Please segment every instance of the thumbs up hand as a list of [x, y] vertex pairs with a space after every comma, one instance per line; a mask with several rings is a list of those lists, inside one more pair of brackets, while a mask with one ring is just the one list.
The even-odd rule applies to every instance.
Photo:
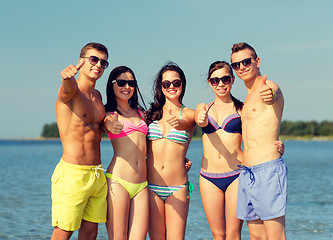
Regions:
[[168, 112], [167, 122], [174, 128], [176, 128], [180, 126], [180, 119], [179, 119], [175, 116], [172, 114], [172, 109], [170, 108]]
[[108, 133], [108, 131], [109, 131], [114, 134], [119, 135], [121, 132], [123, 128], [123, 123], [119, 122], [118, 118], [118, 114], [116, 111], [112, 114], [107, 115], [105, 121], [104, 120], [105, 127]]
[[85, 59], [84, 58], [80, 58], [78, 64], [76, 66], [72, 65], [70, 65], [63, 70], [60, 74], [63, 80], [69, 80], [74, 79], [75, 81], [74, 77], [80, 69], [84, 64], [85, 63]]
[[204, 127], [207, 126], [208, 122], [208, 105], [204, 104], [202, 104], [198, 106], [196, 110], [197, 114], [196, 115], [196, 122], [200, 127]]
[[266, 82], [267, 80], [267, 75], [264, 75], [262, 78], [262, 83], [260, 89], [260, 93], [262, 100], [266, 103], [272, 102], [274, 98], [274, 90], [268, 86]]

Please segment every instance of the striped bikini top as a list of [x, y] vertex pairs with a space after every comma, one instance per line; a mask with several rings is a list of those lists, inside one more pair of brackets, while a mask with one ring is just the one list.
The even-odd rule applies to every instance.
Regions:
[[[187, 130], [177, 130], [173, 128], [169, 133], [167, 136], [163, 136], [159, 126], [158, 124], [158, 120], [154, 120], [148, 127], [148, 131], [147, 136], [149, 140], [157, 140], [165, 138], [175, 142], [175, 143], [184, 144], [189, 143], [189, 131]], [[180, 115], [180, 119], [182, 119], [182, 113], [183, 107], [182, 105]]]

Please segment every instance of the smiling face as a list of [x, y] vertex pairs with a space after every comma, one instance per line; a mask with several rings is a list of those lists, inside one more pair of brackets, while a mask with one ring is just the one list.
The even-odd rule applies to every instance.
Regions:
[[[170, 84], [169, 88], [166, 88], [162, 87], [162, 92], [167, 99], [172, 100], [178, 99], [179, 101], [179, 98], [182, 92], [182, 85], [178, 86], [180, 87], [175, 87], [174, 84]], [[180, 77], [178, 73], [174, 71], [167, 71], [163, 73], [162, 78], [162, 84], [167, 81], [172, 82], [176, 80], [180, 80]]]
[[232, 76], [231, 75], [229, 69], [225, 68], [221, 68], [216, 70], [210, 75], [210, 78], [220, 78], [224, 77], [231, 76], [231, 82], [229, 84], [225, 84], [220, 80], [218, 84], [219, 85], [214, 86], [208, 81], [215, 94], [219, 97], [229, 96], [230, 94], [231, 89], [234, 82], [234, 77]]
[[244, 59], [251, 58], [251, 64], [248, 66], [244, 66], [243, 63], [240, 63], [240, 66], [238, 70], [235, 70], [235, 72], [239, 78], [243, 80], [244, 81], [248, 81], [255, 80], [256, 77], [260, 75], [259, 69], [260, 63], [260, 59], [258, 56], [255, 60], [253, 57], [253, 52], [249, 49], [245, 49], [234, 53], [231, 56], [231, 61], [232, 63], [239, 62], [243, 61]]
[[91, 79], [97, 80], [98, 79], [103, 75], [104, 71], [104, 70], [101, 66], [100, 60], [96, 65], [93, 65], [90, 63], [88, 58], [91, 56], [95, 56], [99, 58], [101, 60], [107, 60], [107, 55], [103, 52], [101, 52], [96, 49], [93, 48], [88, 50], [87, 51], [84, 57], [88, 57], [86, 58], [81, 58], [85, 60], [85, 61], [84, 65], [81, 67], [80, 72], [84, 75]]
[[[117, 100], [124, 100], [128, 101], [133, 95], [134, 93], [135, 87], [131, 87], [127, 84], [124, 85], [126, 86], [120, 87], [119, 87], [117, 82], [113, 83], [113, 89]], [[122, 80], [133, 81], [135, 80], [132, 74], [128, 72], [126, 72], [121, 74], [115, 79], [118, 80]]]

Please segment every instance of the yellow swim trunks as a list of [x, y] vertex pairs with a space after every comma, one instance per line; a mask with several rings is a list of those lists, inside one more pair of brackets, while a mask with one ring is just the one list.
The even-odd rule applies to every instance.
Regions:
[[52, 183], [52, 226], [56, 226], [67, 231], [75, 231], [80, 228], [82, 219], [90, 222], [99, 223], [106, 222], [107, 204], [106, 200], [107, 192], [107, 185], [105, 176], [101, 165], [96, 166], [78, 165], [67, 163], [61, 159], [55, 169], [51, 179]]

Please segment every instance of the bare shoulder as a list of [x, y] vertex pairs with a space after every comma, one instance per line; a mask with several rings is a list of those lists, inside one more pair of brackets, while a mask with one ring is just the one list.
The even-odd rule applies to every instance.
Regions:
[[188, 116], [186, 115], [191, 116], [193, 115], [194, 117], [195, 112], [196, 111], [187, 107], [184, 107], [183, 110], [183, 115]]
[[146, 121], [146, 112], [142, 110], [139, 109], [140, 114], [143, 120]]
[[266, 83], [268, 86], [274, 89], [279, 89], [279, 88], [278, 84], [271, 80], [267, 80]]
[[96, 89], [94, 89], [94, 93], [95, 97], [99, 99], [101, 102], [102, 100], [102, 96], [100, 92]]
[[195, 126], [195, 110], [185, 107], [184, 106], [183, 112], [183, 116], [182, 118], [187, 121], [187, 122], [191, 128]]

